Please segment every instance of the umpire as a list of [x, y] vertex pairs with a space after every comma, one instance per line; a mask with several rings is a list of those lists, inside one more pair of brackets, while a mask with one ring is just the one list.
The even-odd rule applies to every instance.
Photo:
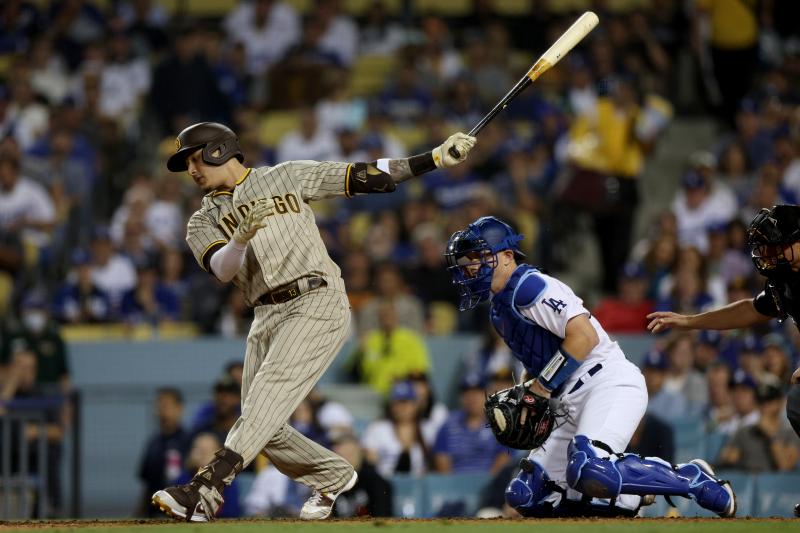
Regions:
[[[765, 288], [754, 298], [737, 301], [715, 310], [693, 315], [682, 315], [671, 312], [655, 312], [648, 315], [649, 322], [648, 329], [655, 333], [671, 328], [680, 329], [705, 329], [724, 330], [750, 327], [777, 317], [781, 322], [790, 316], [799, 330], [800, 308], [800, 205], [776, 205], [770, 209], [762, 208], [752, 221], [748, 229], [748, 244], [751, 250], [751, 256], [758, 272], [766, 278]], [[800, 435], [800, 367], [793, 372], [787, 399], [787, 416], [795, 432]], [[800, 517], [800, 503], [795, 508], [795, 515]]]

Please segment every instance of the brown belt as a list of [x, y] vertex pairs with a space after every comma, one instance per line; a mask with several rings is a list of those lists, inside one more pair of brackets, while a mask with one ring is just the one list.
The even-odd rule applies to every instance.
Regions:
[[327, 285], [327, 282], [321, 277], [316, 276], [312, 277], [304, 278], [308, 286], [304, 290], [301, 286], [300, 279], [291, 283], [264, 294], [255, 301], [255, 305], [267, 305], [284, 303], [293, 299], [304, 293]]

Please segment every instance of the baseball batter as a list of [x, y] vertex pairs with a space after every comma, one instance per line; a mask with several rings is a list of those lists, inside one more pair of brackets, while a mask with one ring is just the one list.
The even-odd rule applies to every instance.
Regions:
[[[243, 292], [247, 303], [255, 308], [255, 317], [248, 336], [242, 387], [242, 413], [214, 460], [200, 470], [188, 484], [156, 491], [152, 502], [172, 517], [193, 521], [210, 521], [223, 503], [223, 490], [242, 469], [262, 453], [286, 476], [315, 489], [299, 515], [305, 519], [324, 519], [330, 515], [336, 496], [354, 486], [358, 478], [352, 466], [340, 456], [304, 437], [287, 423], [291, 413], [312, 389], [341, 348], [349, 331], [350, 309], [339, 267], [329, 258], [308, 202], [335, 196], [392, 192], [398, 183], [436, 168], [451, 166], [463, 161], [476, 142], [474, 138], [458, 132], [430, 152], [404, 159], [348, 163], [305, 161], [288, 161], [273, 167], [247, 168], [235, 133], [218, 123], [198, 123], [183, 130], [176, 139], [176, 151], [166, 163], [171, 172], [188, 171], [197, 185], [207, 193], [199, 210], [189, 219], [186, 239], [200, 266], [223, 282], [232, 282]], [[458, 148], [459, 159], [448, 153], [452, 146]]]
[[[736, 500], [730, 485], [715, 478], [711, 467], [700, 459], [674, 466], [658, 458], [623, 453], [646, 410], [648, 396], [643, 377], [568, 286], [524, 262], [518, 244], [523, 238], [504, 222], [494, 217], [482, 217], [449, 238], [446, 254], [449, 269], [461, 295], [461, 310], [471, 308], [491, 297], [490, 321], [524, 367], [531, 381], [500, 393], [500, 401], [487, 400], [487, 415], [499, 440], [531, 445], [515, 447], [533, 449], [506, 490], [506, 501], [524, 516], [556, 516], [636, 514], [645, 495], [682, 495], [725, 517], [735, 515]], [[561, 414], [554, 427], [550, 403], [545, 398], [555, 399]]]

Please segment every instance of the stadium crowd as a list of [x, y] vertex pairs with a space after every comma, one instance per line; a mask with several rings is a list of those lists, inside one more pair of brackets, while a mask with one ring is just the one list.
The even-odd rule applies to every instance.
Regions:
[[[295, 425], [348, 458], [360, 471], [359, 485], [337, 506], [340, 514], [392, 515], [389, 479], [395, 473], [480, 471], [507, 478], [515, 460], [496, 444], [482, 417], [483, 392], [509, 386], [514, 369], [513, 355], [489, 328], [484, 309], [459, 315], [442, 253], [449, 234], [481, 215], [494, 214], [512, 222], [527, 237], [521, 244], [532, 264], [565, 273], [582, 251], [570, 246], [576, 215], [589, 219], [601, 252], [601, 293], [585, 302], [610, 333], [645, 333], [647, 312], [659, 309], [691, 313], [753, 295], [763, 288], [745, 245], [747, 224], [760, 207], [800, 201], [800, 40], [794, 32], [800, 4], [776, 1], [726, 11], [721, 1], [653, 2], [589, 2], [603, 22], [585, 43], [515, 101], [481, 133], [476, 149], [464, 164], [406, 183], [391, 195], [329, 200], [314, 206], [329, 253], [341, 267], [353, 309], [358, 350], [348, 355], [351, 377], [386, 397], [386, 417], [359, 427], [344, 407], [314, 395], [293, 415]], [[190, 322], [203, 334], [237, 337], [246, 333], [252, 313], [238, 292], [202, 272], [184, 243], [185, 223], [201, 199], [188, 177], [167, 173], [164, 162], [178, 130], [201, 119], [225, 122], [238, 132], [249, 167], [294, 159], [365, 161], [421, 153], [457, 129], [468, 131], [575, 17], [550, 2], [532, 0], [522, 15], [495, 8], [503, 0], [476, 0], [462, 15], [421, 14], [378, 0], [356, 14], [338, 0], [319, 0], [304, 14], [284, 0], [241, 1], [221, 18], [169, 10], [155, 0], [29, 2], [6, 0], [0, 7], [0, 336], [0, 409], [37, 388], [71, 389], [60, 327], [90, 324], [155, 325]], [[650, 394], [650, 410], [630, 449], [671, 458], [671, 420], [690, 420], [724, 436], [713, 463], [754, 472], [796, 470], [800, 443], [788, 428], [780, 406], [800, 353], [800, 334], [793, 323], [769, 323], [763, 330], [658, 335], [642, 363]], [[236, 364], [215, 385], [213, 401], [186, 427], [180, 391], [161, 389], [156, 402], [159, 428], [143, 455], [140, 476], [149, 491], [184, 479], [216, 449], [238, 413]], [[656, 178], [678, 184], [673, 200], [660, 199], [645, 236], [634, 234], [641, 179], [672, 119], [688, 115], [715, 121], [717, 141], [689, 155], [683, 173]], [[437, 403], [427, 376], [430, 364], [423, 336], [483, 332], [484, 347], [467, 362], [456, 411]], [[224, 507], [229, 514], [294, 514], [307, 495], [265, 466], [250, 491]], [[50, 440], [57, 447], [70, 415], [52, 414]], [[366, 81], [360, 65], [367, 63], [387, 76]]]

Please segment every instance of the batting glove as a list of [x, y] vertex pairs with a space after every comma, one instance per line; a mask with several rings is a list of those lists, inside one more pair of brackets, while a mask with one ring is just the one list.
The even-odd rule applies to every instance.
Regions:
[[[465, 160], [469, 152], [474, 146], [476, 142], [476, 138], [460, 132], [451, 135], [444, 143], [432, 150], [432, 157], [437, 168], [443, 168], [454, 166]], [[455, 147], [460, 157], [456, 158], [450, 153], [450, 147]]]
[[258, 199], [233, 233], [233, 239], [240, 244], [245, 244], [254, 237], [258, 230], [266, 227], [266, 219], [274, 213], [275, 205], [273, 199]]

